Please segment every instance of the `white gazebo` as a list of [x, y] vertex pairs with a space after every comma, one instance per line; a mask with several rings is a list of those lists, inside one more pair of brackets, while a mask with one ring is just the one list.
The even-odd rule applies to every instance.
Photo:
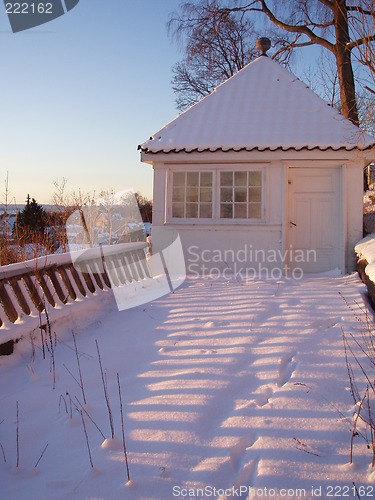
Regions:
[[188, 273], [196, 274], [228, 269], [238, 273], [271, 272], [275, 270], [303, 272], [322, 272], [337, 268], [343, 272], [352, 270], [355, 264], [353, 245], [362, 237], [363, 203], [363, 168], [373, 160], [375, 139], [361, 131], [325, 102], [296, 77], [274, 60], [262, 55], [218, 87], [208, 96], [173, 120], [140, 146], [141, 160], [154, 166], [154, 179], [152, 243], [154, 253], [168, 247], [179, 235], [183, 246]]

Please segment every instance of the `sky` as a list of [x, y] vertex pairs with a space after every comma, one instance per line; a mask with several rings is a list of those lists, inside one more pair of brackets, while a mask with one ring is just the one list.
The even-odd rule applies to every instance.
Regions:
[[[0, 96], [0, 204], [5, 202], [5, 180], [9, 175], [9, 190], [8, 203], [24, 204], [28, 194], [40, 203], [47, 204], [52, 202], [56, 181], [59, 185], [65, 179], [67, 192], [79, 191], [98, 196], [102, 190], [120, 191], [132, 189], [152, 198], [152, 166], [141, 163], [137, 146], [143, 142], [178, 115], [171, 83], [173, 65], [184, 56], [178, 46], [168, 37], [166, 24], [170, 14], [180, 6], [180, 0], [79, 0], [78, 5], [61, 17], [36, 28], [13, 33], [3, 4], [0, 0]], [[293, 71], [303, 80], [303, 66], [308, 65], [315, 50], [304, 49], [303, 53], [296, 56]]]
[[80, 0], [76, 7], [61, 17], [39, 27], [13, 34], [2, 1], [0, 7], [1, 120], [0, 118], [0, 203], [4, 201], [5, 179], [8, 171], [11, 202], [23, 204], [28, 193], [40, 203], [51, 203], [55, 183], [67, 178], [67, 190], [98, 193], [103, 189], [134, 189], [148, 197], [152, 197], [152, 166], [141, 163], [137, 146], [177, 115], [171, 83], [172, 67], [181, 57], [178, 47], [168, 39], [166, 24], [170, 12], [178, 7], [178, 0]]

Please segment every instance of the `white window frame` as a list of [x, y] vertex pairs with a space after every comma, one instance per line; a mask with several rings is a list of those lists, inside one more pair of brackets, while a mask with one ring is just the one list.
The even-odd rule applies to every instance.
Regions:
[[[266, 164], [233, 163], [227, 163], [223, 164], [193, 164], [169, 165], [167, 175], [166, 222], [176, 224], [198, 224], [202, 225], [207, 224], [219, 224], [240, 225], [238, 224], [255, 225], [263, 224], [266, 222], [267, 194], [267, 173], [268, 169]], [[261, 200], [261, 218], [220, 218], [220, 173], [224, 171], [228, 172], [249, 171], [262, 171]], [[172, 217], [173, 172], [212, 172], [213, 176], [212, 185], [212, 218], [184, 218]], [[187, 188], [185, 183], [185, 194]], [[186, 203], [186, 193], [185, 195], [185, 205]]]
[[[171, 200], [171, 210], [173, 215], [173, 191], [175, 187], [179, 187], [173, 185], [173, 178], [175, 173], [184, 174], [185, 178], [184, 187], [184, 202], [176, 202], [184, 205], [184, 212], [186, 213], [189, 204], [197, 204], [198, 214], [200, 214], [203, 206], [211, 205], [211, 217], [190, 217], [172, 217], [173, 219], [180, 220], [191, 220], [195, 221], [197, 220], [201, 221], [213, 219], [214, 209], [213, 198], [211, 202], [205, 202], [201, 200], [202, 189], [207, 189], [211, 188], [211, 197], [213, 197], [214, 189], [214, 172], [211, 170], [198, 170], [194, 169], [190, 170], [173, 170], [171, 177], [171, 189], [172, 193]], [[194, 188], [195, 186], [189, 186], [187, 183], [187, 174], [194, 173], [199, 174], [199, 178], [197, 186], [196, 186], [198, 192], [198, 200], [195, 202], [189, 202], [187, 198], [187, 190], [190, 188]], [[206, 186], [202, 185], [202, 177], [201, 179], [203, 173], [207, 173], [211, 174], [211, 180], [212, 178], [211, 186]]]
[[[229, 170], [221, 170], [219, 173], [218, 178], [219, 205], [218, 214], [219, 218], [229, 220], [236, 219], [234, 220], [258, 221], [263, 218], [263, 195], [262, 191], [263, 181], [262, 174], [260, 177], [261, 184], [259, 185], [254, 184], [250, 185], [248, 175], [250, 173], [263, 173], [259, 170], [255, 170], [231, 169]], [[260, 207], [260, 217], [250, 217], [247, 215], [244, 217], [235, 217], [236, 207], [237, 204], [242, 205], [248, 215], [249, 208], [253, 203]], [[255, 202], [249, 199], [249, 190], [252, 188], [259, 188], [261, 197], [260, 200]], [[236, 173], [245, 174], [246, 178], [245, 185], [236, 186]], [[223, 206], [231, 207], [232, 217], [222, 217], [221, 214]], [[222, 184], [222, 180], [221, 178], [223, 173], [230, 173], [232, 178], [230, 184]], [[236, 200], [236, 192], [237, 188], [244, 190], [245, 200], [241, 201]], [[222, 198], [222, 190], [227, 190], [231, 192], [231, 201], [224, 201]]]

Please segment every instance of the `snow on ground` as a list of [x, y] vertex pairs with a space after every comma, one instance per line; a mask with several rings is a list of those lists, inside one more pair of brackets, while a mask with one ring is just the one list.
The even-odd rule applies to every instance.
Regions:
[[[343, 277], [319, 277], [295, 281], [222, 281], [190, 279], [174, 293], [140, 307], [118, 313], [114, 301], [97, 300], [97, 306], [102, 314], [87, 327], [74, 326], [87, 402], [85, 409], [107, 439], [111, 437], [95, 342], [99, 344], [113, 416], [116, 439], [107, 441], [83, 412], [94, 468], [91, 467], [77, 399], [83, 404], [71, 327], [67, 321], [51, 325], [58, 338], [55, 350], [56, 389], [50, 371], [50, 355], [43, 359], [40, 343], [36, 337], [34, 360], [30, 343], [22, 340], [17, 346], [15, 355], [0, 359], [0, 499], [125, 499], [133, 500], [187, 498], [304, 498], [321, 497], [358, 498], [353, 481], [364, 499], [375, 495], [370, 451], [365, 440], [366, 428], [354, 440], [354, 464], [349, 464], [350, 441], [352, 432], [354, 407], [349, 387], [341, 330], [360, 336], [360, 324], [342, 297], [356, 310], [363, 304], [364, 287], [356, 275]], [[125, 418], [125, 427], [131, 482], [127, 482], [122, 445], [120, 410], [116, 373], [120, 376]], [[19, 409], [19, 468], [17, 464], [17, 401]]]

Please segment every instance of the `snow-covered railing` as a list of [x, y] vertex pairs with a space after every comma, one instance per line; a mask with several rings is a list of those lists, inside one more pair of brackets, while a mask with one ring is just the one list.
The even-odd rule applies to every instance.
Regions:
[[125, 243], [116, 245], [89, 249], [83, 251], [60, 254], [49, 255], [32, 260], [0, 267], [0, 345], [1, 343], [1, 329], [12, 326], [25, 316], [38, 316], [48, 309], [60, 307], [68, 302], [74, 302], [102, 290], [120, 286], [129, 283], [151, 277], [145, 255], [146, 243]]

